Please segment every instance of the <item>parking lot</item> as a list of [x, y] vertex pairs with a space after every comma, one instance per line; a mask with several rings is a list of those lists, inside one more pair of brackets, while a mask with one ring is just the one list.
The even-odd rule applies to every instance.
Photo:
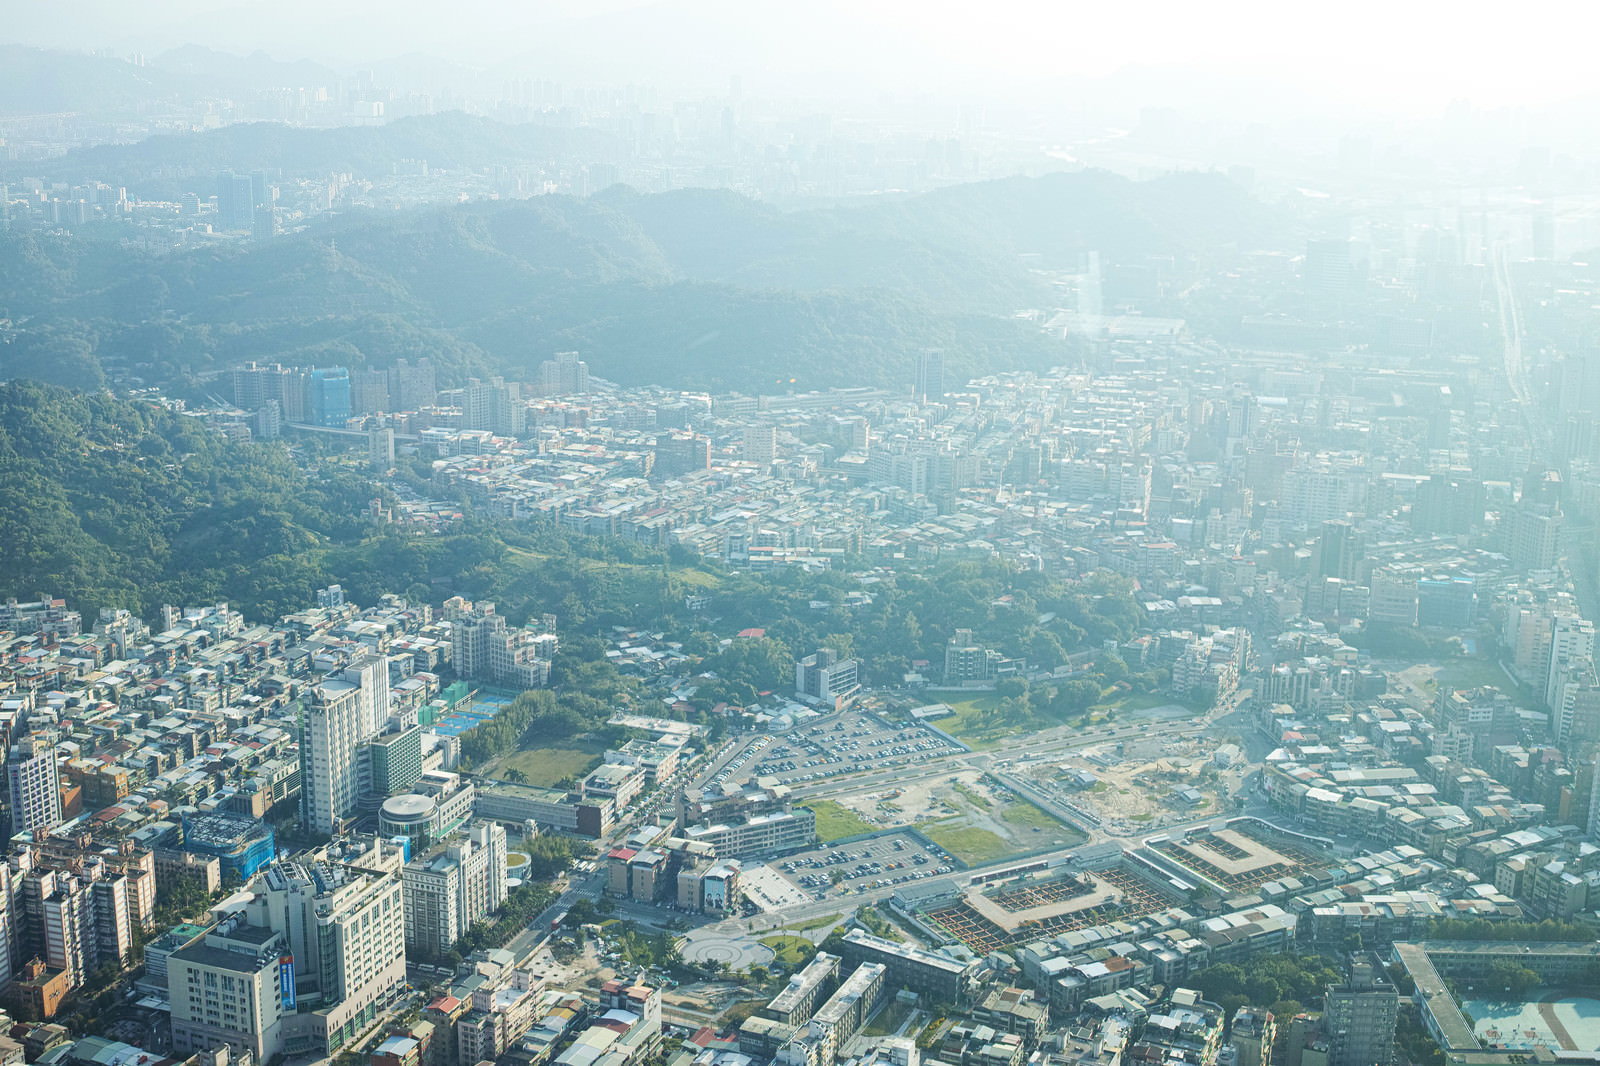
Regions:
[[828, 845], [768, 862], [768, 868], [783, 875], [814, 898], [820, 900], [833, 893], [881, 888], [942, 875], [953, 871], [949, 854], [936, 845], [926, 844], [910, 833], [898, 832], [844, 845]]
[[926, 727], [889, 725], [873, 715], [847, 712], [818, 725], [798, 728], [786, 736], [774, 738], [773, 744], [752, 765], [754, 775], [773, 777], [791, 786], [814, 782], [855, 772], [875, 771], [924, 762], [932, 758], [959, 753], [961, 749]]
[[756, 777], [769, 777], [792, 787], [818, 783], [852, 773], [883, 770], [925, 762], [931, 758], [960, 753], [962, 749], [924, 726], [890, 724], [870, 713], [847, 711], [814, 725], [802, 725], [787, 733], [752, 738], [724, 753], [697, 782], [698, 788], [740, 783]]

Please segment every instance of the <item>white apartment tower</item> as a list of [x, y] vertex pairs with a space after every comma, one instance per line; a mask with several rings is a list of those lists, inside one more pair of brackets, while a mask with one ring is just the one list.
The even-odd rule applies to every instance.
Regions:
[[360, 777], [357, 755], [358, 745], [365, 739], [364, 716], [368, 713], [362, 700], [362, 686], [341, 680], [326, 680], [306, 695], [301, 714], [301, 740], [302, 822], [315, 832], [339, 835], [345, 829], [345, 820], [355, 813], [360, 796]]
[[12, 828], [13, 833], [46, 831], [62, 821], [62, 811], [54, 745], [41, 736], [29, 734], [14, 746], [6, 763]]

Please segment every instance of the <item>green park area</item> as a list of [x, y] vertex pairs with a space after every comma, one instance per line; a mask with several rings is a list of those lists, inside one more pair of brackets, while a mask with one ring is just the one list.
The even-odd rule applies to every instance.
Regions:
[[874, 826], [852, 811], [835, 801], [829, 800], [812, 800], [804, 804], [816, 814], [816, 829], [819, 842], [828, 843], [839, 839], [877, 831], [880, 827]]
[[528, 784], [543, 787], [556, 787], [557, 783], [567, 778], [578, 778], [585, 775], [602, 761], [605, 743], [597, 738], [578, 737], [565, 740], [558, 746], [515, 752], [502, 757], [492, 774], [504, 781], [512, 771], [519, 771]]
[[1000, 719], [1001, 699], [991, 693], [966, 699], [942, 701], [953, 711], [951, 715], [936, 720], [931, 723], [976, 750], [994, 746], [998, 742], [1016, 735], [1015, 727]]
[[804, 966], [815, 952], [815, 946], [807, 939], [795, 936], [776, 935], [762, 938], [759, 942], [773, 950], [774, 956], [773, 964], [791, 972]]

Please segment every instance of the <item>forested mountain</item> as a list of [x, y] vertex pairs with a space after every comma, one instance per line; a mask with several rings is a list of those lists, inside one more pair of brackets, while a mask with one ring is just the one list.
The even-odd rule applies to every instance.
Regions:
[[[133, 195], [148, 199], [177, 200], [183, 193], [213, 187], [215, 175], [222, 170], [273, 169], [286, 181], [346, 172], [373, 177], [388, 175], [401, 160], [426, 160], [434, 168], [461, 169], [608, 159], [617, 151], [611, 138], [599, 131], [530, 124], [509, 125], [455, 111], [438, 115], [404, 118], [376, 127], [345, 126], [319, 129], [264, 122], [235, 124], [202, 132], [159, 135], [129, 144], [102, 144], [75, 150], [49, 162], [0, 163], [0, 181], [43, 173], [56, 181], [108, 180], [111, 175]], [[171, 76], [152, 70], [148, 77], [160, 83]], [[144, 69], [120, 64], [132, 72]]]
[[[124, 607], [151, 619], [162, 604], [233, 603], [253, 619], [271, 621], [314, 602], [315, 590], [337, 581], [356, 602], [367, 604], [390, 592], [433, 604], [453, 594], [492, 599], [513, 624], [550, 610], [561, 619], [565, 672], [606, 660], [592, 639], [618, 625], [659, 627], [679, 635], [724, 682], [707, 688], [706, 698], [745, 700], [792, 677], [794, 659], [824, 644], [860, 658], [874, 678], [892, 681], [944, 644], [957, 628], [978, 629], [1006, 653], [1049, 667], [1077, 650], [1131, 637], [1144, 617], [1127, 581], [1107, 574], [1082, 587], [993, 559], [939, 560], [928, 571], [875, 579], [870, 603], [846, 606], [861, 559], [825, 572], [726, 573], [677, 549], [667, 552], [628, 541], [582, 536], [548, 524], [464, 518], [452, 529], [434, 534], [366, 522], [366, 502], [380, 491], [360, 472], [359, 459], [312, 453], [296, 461], [282, 442], [235, 444], [210, 431], [201, 420], [163, 406], [30, 383], [0, 384], [0, 559], [0, 585], [23, 597], [40, 593], [63, 597], [90, 622], [101, 607]], [[1032, 694], [1037, 713], [1079, 710], [1101, 692], [1048, 686]], [[762, 626], [766, 636], [722, 647], [715, 633]], [[691, 588], [708, 602], [700, 614], [687, 611], [684, 594]]]
[[358, 366], [429, 354], [450, 382], [489, 372], [525, 379], [554, 350], [578, 349], [597, 375], [619, 381], [771, 392], [843, 385], [904, 386], [919, 348], [942, 347], [953, 375], [1055, 365], [1076, 357], [1069, 345], [1011, 317], [1016, 308], [1054, 306], [1050, 270], [1075, 269], [1081, 252], [1098, 251], [1105, 266], [1160, 257], [1180, 264], [1219, 254], [1226, 243], [1272, 240], [1275, 220], [1237, 188], [1216, 175], [1182, 175], [1140, 184], [1100, 172], [981, 183], [873, 205], [784, 212], [727, 192], [689, 190], [649, 196], [618, 188], [588, 200], [557, 196], [426, 209], [397, 215], [357, 213], [270, 243], [215, 246], [155, 257], [95, 234], [29, 233], [0, 238], [0, 315], [26, 321], [11, 344], [0, 348], [0, 375], [38, 374], [68, 384], [97, 385], [100, 372], [170, 385], [250, 359]]

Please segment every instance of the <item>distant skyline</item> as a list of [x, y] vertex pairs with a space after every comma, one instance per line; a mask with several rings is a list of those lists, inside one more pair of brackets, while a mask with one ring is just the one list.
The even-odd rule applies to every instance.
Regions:
[[[1264, 108], [1263, 88], [1340, 109], [1406, 117], [1436, 114], [1458, 98], [1484, 109], [1545, 106], [1594, 95], [1589, 52], [1591, 8], [1548, 0], [1509, 9], [1477, 0], [1417, 3], [1352, 0], [1335, 8], [1288, 4], [1272, 0], [1159, 0], [1114, 4], [947, 0], [820, 0], [788, 5], [730, 0], [457, 0], [447, 6], [421, 0], [288, 0], [272, 6], [203, 0], [164, 0], [158, 5], [129, 5], [118, 0], [73, 0], [31, 5], [5, 0], [0, 40], [39, 46], [160, 51], [190, 43], [236, 52], [263, 50], [281, 60], [309, 59], [345, 69], [416, 53], [476, 68], [520, 68], [567, 80], [589, 71], [596, 82], [626, 78], [674, 91], [714, 91], [738, 75], [751, 92], [827, 97], [876, 92], [979, 95], [997, 99], [1136, 69], [1180, 71], [1204, 80], [1246, 84]], [[1173, 95], [1183, 96], [1182, 77], [1167, 76]]]

